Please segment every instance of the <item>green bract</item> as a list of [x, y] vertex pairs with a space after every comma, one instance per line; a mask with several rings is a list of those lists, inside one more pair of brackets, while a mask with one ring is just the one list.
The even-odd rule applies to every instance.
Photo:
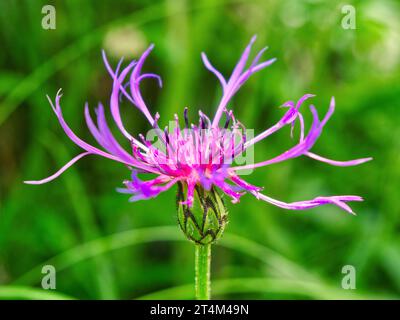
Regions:
[[178, 183], [177, 200], [176, 198], [178, 220], [180, 227], [188, 239], [198, 244], [204, 245], [213, 243], [220, 238], [228, 221], [228, 212], [222, 198], [215, 188], [213, 187], [208, 191], [203, 188], [199, 185], [196, 185], [194, 195], [193, 203], [192, 207], [181, 203], [186, 200], [187, 188], [187, 184]]

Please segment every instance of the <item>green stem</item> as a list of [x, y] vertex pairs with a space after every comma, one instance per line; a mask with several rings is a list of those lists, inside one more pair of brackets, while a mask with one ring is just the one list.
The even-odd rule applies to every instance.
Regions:
[[211, 244], [201, 245], [196, 244], [195, 247], [195, 296], [197, 300], [210, 300], [210, 275], [211, 253]]

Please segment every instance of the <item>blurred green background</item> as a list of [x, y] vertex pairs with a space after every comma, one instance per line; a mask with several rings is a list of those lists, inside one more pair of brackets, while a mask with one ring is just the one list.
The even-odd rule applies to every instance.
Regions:
[[[165, 82], [161, 91], [152, 81], [143, 84], [143, 94], [152, 112], [160, 111], [163, 125], [187, 105], [193, 120], [199, 108], [212, 115], [220, 95], [219, 82], [201, 65], [200, 52], [205, 51], [214, 65], [227, 77], [252, 34], [259, 35], [254, 51], [268, 45], [266, 56], [279, 58], [274, 65], [253, 76], [234, 99], [233, 108], [241, 122], [259, 132], [275, 123], [284, 112], [277, 106], [290, 99], [297, 99], [305, 93], [315, 93], [314, 103], [321, 114], [325, 114], [331, 95], [336, 96], [337, 110], [312, 151], [339, 160], [373, 156], [375, 161], [357, 167], [337, 168], [302, 157], [258, 170], [246, 179], [265, 188], [264, 193], [283, 201], [307, 200], [319, 195], [354, 194], [364, 196], [365, 202], [351, 204], [358, 215], [353, 217], [331, 205], [297, 213], [278, 208], [246, 195], [237, 206], [229, 203], [230, 222], [221, 241], [213, 247], [212, 276], [213, 298], [297, 299], [400, 298], [400, 109], [400, 5], [398, 1], [383, 0], [345, 1], [194, 1], [178, 0], [156, 1], [133, 0], [119, 1], [26, 1], [4, 0], [0, 2], [0, 223], [0, 298], [85, 298], [89, 299], [120, 298], [193, 298], [194, 254], [192, 244], [185, 240], [176, 223], [174, 190], [169, 191], [150, 201], [129, 203], [126, 196], [114, 191], [130, 173], [124, 166], [98, 157], [85, 158], [56, 180], [41, 186], [23, 185], [22, 180], [43, 178], [54, 172], [80, 151], [63, 133], [45, 97], [54, 97], [59, 87], [63, 88], [62, 106], [66, 120], [81, 137], [93, 142], [84, 123], [83, 106], [87, 100], [92, 108], [100, 101], [107, 105], [112, 84], [102, 62], [100, 49], [105, 48], [114, 66], [120, 57], [135, 58], [152, 42], [157, 46], [145, 65], [145, 70], [160, 74]], [[278, 154], [294, 143], [289, 137], [289, 127], [256, 147], [256, 161]], [[149, 128], [143, 116], [127, 103], [121, 110], [126, 126], [135, 135]], [[57, 290], [41, 290], [42, 265], [53, 264], [57, 271]], [[56, 30], [41, 29], [42, 8], [47, 3], [56, 7]], [[342, 29], [342, 6], [350, 3], [356, 8], [356, 30]], [[343, 265], [354, 265], [357, 273], [356, 290], [342, 290]]]

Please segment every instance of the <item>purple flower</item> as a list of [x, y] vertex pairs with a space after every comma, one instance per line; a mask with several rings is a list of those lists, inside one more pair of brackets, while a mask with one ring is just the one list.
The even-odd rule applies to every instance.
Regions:
[[[227, 109], [228, 104], [236, 93], [252, 74], [271, 65], [277, 59], [271, 59], [263, 62], [259, 61], [266, 48], [258, 53], [248, 67], [246, 67], [252, 45], [257, 37], [253, 37], [243, 53], [228, 80], [212, 66], [206, 55], [202, 52], [202, 58], [206, 68], [217, 77], [222, 87], [222, 97], [212, 120], [200, 111], [198, 124], [190, 124], [186, 108], [183, 114], [184, 126], [180, 126], [178, 115], [175, 116], [173, 129], [166, 127], [163, 131], [159, 126], [159, 114], [152, 115], [142, 97], [139, 85], [143, 79], [154, 78], [162, 86], [161, 78], [155, 74], [141, 72], [143, 64], [153, 48], [153, 44], [145, 51], [138, 61], [133, 61], [121, 70], [122, 59], [114, 71], [110, 66], [104, 53], [103, 58], [107, 69], [114, 81], [110, 101], [110, 110], [114, 121], [120, 131], [131, 144], [131, 152], [127, 151], [116, 141], [107, 123], [104, 108], [100, 103], [96, 111], [96, 125], [91, 117], [88, 106], [85, 106], [85, 117], [89, 130], [102, 149], [92, 146], [75, 135], [63, 118], [60, 102], [61, 94], [57, 93], [55, 104], [47, 97], [64, 131], [71, 140], [84, 150], [53, 175], [45, 179], [37, 181], [24, 181], [30, 184], [43, 184], [56, 178], [77, 161], [88, 155], [99, 155], [124, 164], [131, 170], [131, 179], [124, 182], [125, 187], [117, 190], [131, 195], [130, 201], [149, 199], [169, 189], [178, 182], [187, 185], [187, 197], [181, 203], [191, 207], [196, 186], [200, 186], [206, 190], [216, 187], [230, 197], [235, 204], [243, 194], [249, 193], [257, 198], [286, 209], [303, 210], [326, 204], [334, 204], [348, 212], [353, 213], [347, 202], [352, 201], [363, 201], [359, 196], [320, 196], [311, 200], [288, 203], [276, 200], [261, 193], [262, 188], [248, 183], [238, 176], [242, 170], [259, 168], [303, 155], [336, 166], [349, 166], [361, 164], [373, 158], [366, 158], [348, 161], [335, 161], [320, 156], [310, 151], [334, 111], [335, 103], [333, 96], [327, 113], [321, 121], [314, 106], [310, 106], [313, 117], [311, 128], [305, 133], [303, 116], [299, 108], [314, 95], [306, 94], [296, 102], [288, 101], [282, 105], [288, 109], [281, 119], [273, 126], [251, 139], [247, 139], [246, 129], [234, 116], [232, 110]], [[235, 159], [251, 146], [266, 138], [287, 125], [291, 126], [291, 135], [297, 119], [300, 125], [300, 137], [298, 143], [280, 155], [265, 161], [237, 166], [233, 165]], [[143, 113], [151, 125], [152, 131], [159, 141], [157, 146], [152, 140], [142, 135], [137, 139], [126, 130], [121, 119], [119, 101], [124, 97]], [[155, 179], [145, 180], [139, 179], [138, 174], [155, 173]]]

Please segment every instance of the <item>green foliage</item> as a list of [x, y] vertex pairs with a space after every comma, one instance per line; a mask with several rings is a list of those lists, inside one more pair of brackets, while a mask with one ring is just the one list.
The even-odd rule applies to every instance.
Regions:
[[[151, 82], [142, 82], [143, 95], [153, 113], [159, 111], [162, 126], [188, 106], [190, 121], [197, 119], [198, 108], [212, 117], [221, 92], [216, 79], [201, 65], [200, 52], [205, 51], [214, 65], [226, 76], [232, 70], [240, 53], [253, 34], [258, 34], [255, 50], [268, 45], [266, 56], [279, 58], [274, 65], [251, 78], [236, 96], [231, 106], [242, 123], [258, 133], [275, 123], [284, 113], [278, 106], [309, 92], [317, 95], [312, 101], [322, 115], [326, 111], [331, 95], [336, 97], [336, 111], [314, 148], [315, 153], [340, 160], [373, 155], [374, 161], [357, 167], [337, 168], [302, 157], [258, 170], [245, 179], [265, 187], [263, 192], [282, 201], [304, 200], [320, 195], [353, 194], [362, 195], [366, 201], [352, 205], [358, 216], [347, 215], [332, 205], [297, 213], [277, 208], [247, 195], [237, 204], [226, 203], [230, 221], [221, 240], [213, 246], [212, 287], [213, 298], [268, 298], [348, 299], [400, 297], [400, 196], [400, 67], [400, 10], [398, 1], [350, 1], [356, 8], [356, 30], [341, 28], [341, 1], [244, 1], [238, 0], [88, 1], [68, 0], [55, 2], [58, 26], [54, 31], [41, 29], [41, 9], [48, 1], [7, 1], [0, 1], [0, 130], [0, 298], [50, 299], [65, 298], [193, 298], [194, 248], [181, 233], [177, 224], [174, 189], [152, 200], [129, 203], [126, 196], [114, 191], [131, 174], [125, 167], [108, 160], [90, 157], [81, 161], [55, 181], [41, 186], [25, 186], [22, 181], [48, 176], [79, 152], [63, 133], [45, 97], [54, 97], [59, 87], [63, 88], [62, 106], [65, 117], [77, 135], [94, 144], [84, 123], [83, 107], [86, 100], [93, 109], [99, 100], [107, 106], [112, 82], [101, 61], [101, 49], [105, 48], [114, 66], [121, 56], [136, 57], [151, 41], [157, 45], [143, 69], [163, 76], [164, 87], [161, 91]], [[277, 155], [294, 143], [287, 128], [256, 146], [255, 155], [257, 161]], [[143, 116], [133, 106], [123, 103], [122, 108], [123, 123], [135, 135], [149, 128]], [[45, 291], [40, 288], [44, 264], [53, 264], [57, 271], [57, 290]], [[352, 291], [341, 289], [343, 265], [353, 265], [357, 271], [357, 289]], [[311, 119], [305, 107], [307, 125]], [[130, 144], [117, 135], [128, 149]]]

